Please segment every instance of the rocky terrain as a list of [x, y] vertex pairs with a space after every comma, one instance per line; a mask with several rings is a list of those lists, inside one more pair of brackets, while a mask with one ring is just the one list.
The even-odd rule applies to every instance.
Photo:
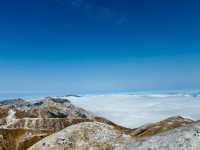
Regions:
[[75, 149], [86, 150], [90, 149], [101, 150], [114, 150], [112, 149], [121, 150], [199, 150], [200, 146], [200, 124], [191, 125], [183, 127], [173, 129], [166, 132], [162, 132], [153, 136], [149, 136], [141, 138], [133, 137], [117, 130], [112, 126], [101, 123], [95, 122], [87, 122], [74, 125], [67, 128], [44, 139], [32, 146], [29, 150], [37, 150], [39, 149], [44, 150], [48, 149], [53, 150]]
[[149, 124], [133, 129], [122, 127], [104, 118], [98, 116], [81, 108], [74, 106], [67, 98], [51, 97], [46, 97], [46, 98], [32, 102], [21, 99], [8, 100], [4, 101], [0, 101], [0, 150], [24, 150], [28, 149], [33, 150], [64, 150], [69, 149], [86, 150], [90, 149], [95, 150], [108, 150], [112, 149], [121, 150], [195, 150], [200, 150], [200, 122], [178, 116], [169, 118], [160, 122]]
[[27, 149], [31, 145], [43, 138], [68, 126], [80, 122], [94, 119], [94, 115], [80, 108], [76, 107], [70, 103], [67, 99], [53, 98], [48, 97], [33, 103], [20, 99], [5, 101], [0, 102], [0, 135], [1, 133], [0, 140], [1, 144], [0, 149]]
[[103, 122], [109, 124], [114, 125], [119, 128], [124, 128], [119, 126], [118, 126], [108, 120], [104, 119], [105, 118], [98, 117], [91, 113], [81, 108], [74, 106], [70, 101], [65, 98], [58, 98], [46, 97], [46, 98], [32, 102], [21, 99], [8, 100], [0, 102], [0, 150], [22, 150], [26, 149], [38, 141], [51, 134], [61, 130], [66, 127], [75, 124], [82, 122], [87, 122], [96, 121]]

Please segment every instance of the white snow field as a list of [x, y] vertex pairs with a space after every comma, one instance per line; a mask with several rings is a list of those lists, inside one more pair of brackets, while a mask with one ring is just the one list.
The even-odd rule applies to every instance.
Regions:
[[188, 94], [113, 94], [111, 95], [98, 95], [78, 97], [68, 97], [69, 100], [74, 104], [98, 115], [106, 118], [116, 123], [126, 127], [133, 128], [149, 123], [155, 122], [170, 117], [179, 115], [185, 117], [195, 119], [200, 119], [200, 96], [196, 96]]

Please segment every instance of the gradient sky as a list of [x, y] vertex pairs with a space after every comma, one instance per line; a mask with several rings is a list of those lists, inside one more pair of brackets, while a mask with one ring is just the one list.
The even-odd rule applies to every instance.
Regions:
[[200, 89], [200, 1], [196, 0], [89, 0], [6, 0], [0, 2], [0, 92], [25, 92], [29, 91], [40, 92], [46, 91], [51, 92], [55, 92], [62, 91], [68, 93], [116, 92], [124, 91], [165, 90], [175, 90], [196, 89]]

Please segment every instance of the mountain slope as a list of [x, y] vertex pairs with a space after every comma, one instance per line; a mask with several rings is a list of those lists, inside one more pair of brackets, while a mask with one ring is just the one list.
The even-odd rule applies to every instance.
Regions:
[[112, 149], [119, 150], [200, 150], [200, 123], [196, 123], [189, 125], [184, 126], [186, 127], [181, 127], [169, 130], [169, 131], [154, 135], [148, 136], [144, 138], [140, 138], [132, 137], [117, 130], [112, 126], [101, 123], [95, 122], [88, 122], [84, 123], [80, 123], [69, 127], [57, 133], [51, 135], [43, 139], [28, 149], [31, 150], [62, 150], [67, 149], [82, 150], [86, 150], [90, 149], [97, 150], [114, 150]]
[[134, 129], [126, 128], [118, 125], [104, 118], [94, 115], [94, 114], [83, 109], [75, 106], [66, 98], [50, 97], [46, 97], [46, 98], [32, 102], [20, 99], [5, 101], [0, 102], [0, 150], [25, 150], [29, 148], [33, 150], [40, 149], [83, 149], [95, 149], [99, 150], [106, 149], [117, 149], [121, 150], [128, 149], [145, 150], [149, 149], [162, 150], [175, 150], [179, 148], [183, 150], [197, 150], [199, 148], [199, 121], [195, 121], [178, 116], [169, 118], [159, 122], [145, 125]]

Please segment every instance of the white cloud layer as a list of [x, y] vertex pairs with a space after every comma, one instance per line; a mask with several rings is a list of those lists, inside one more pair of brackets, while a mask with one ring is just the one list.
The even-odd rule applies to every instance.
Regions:
[[195, 119], [200, 119], [200, 96], [195, 97], [187, 94], [178, 94], [174, 95], [174, 94], [169, 95], [165, 94], [147, 94], [143, 95], [139, 94], [134, 95], [126, 94], [114, 94], [112, 95], [100, 95], [92, 96], [74, 97], [70, 97], [71, 102], [76, 105], [86, 109], [100, 116], [105, 117], [113, 121], [114, 122], [126, 127], [134, 128], [145, 124], [154, 122], [159, 121], [168, 117], [179, 115], [182, 116]]

